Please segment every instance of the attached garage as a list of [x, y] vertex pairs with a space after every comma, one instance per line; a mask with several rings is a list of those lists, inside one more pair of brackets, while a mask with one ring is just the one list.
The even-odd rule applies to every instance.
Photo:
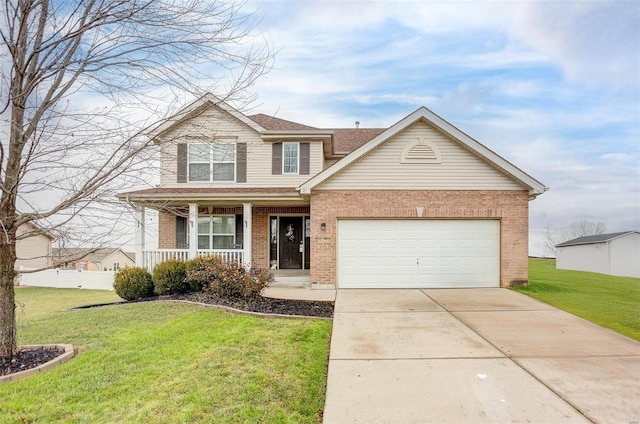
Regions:
[[446, 288], [469, 287], [500, 287], [500, 225], [498, 220], [475, 220], [357, 219], [339, 219], [338, 224], [337, 280], [339, 288]]

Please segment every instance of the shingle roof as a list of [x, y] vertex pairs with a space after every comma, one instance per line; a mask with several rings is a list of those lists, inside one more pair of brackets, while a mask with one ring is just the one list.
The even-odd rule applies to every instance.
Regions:
[[566, 241], [556, 245], [556, 247], [563, 247], [577, 245], [588, 244], [592, 244], [606, 242], [619, 237], [632, 233], [640, 233], [639, 231], [625, 231], [621, 232], [605, 234], [586, 236], [579, 237], [571, 240]]
[[[333, 131], [334, 151], [338, 153], [349, 153], [367, 142], [383, 132], [385, 128], [325, 128], [325, 130]], [[257, 114], [248, 116], [254, 122], [268, 130], [277, 131], [318, 130], [319, 128], [306, 125], [262, 114]]]
[[337, 153], [347, 153], [356, 149], [377, 136], [387, 129], [384, 128], [342, 128], [338, 129], [333, 129], [334, 133], [334, 151]]
[[263, 114], [257, 114], [248, 116], [249, 119], [268, 130], [281, 130], [285, 131], [292, 130], [317, 130], [318, 128], [313, 127], [291, 121], [286, 120]]
[[52, 256], [55, 262], [60, 262], [68, 260], [74, 260], [81, 259], [90, 262], [101, 262], [102, 260], [118, 250], [119, 248], [52, 248]]
[[244, 194], [248, 193], [257, 194], [269, 194], [273, 193], [280, 194], [296, 194], [299, 192], [293, 187], [249, 187], [227, 188], [203, 187], [157, 187], [154, 188], [132, 191], [119, 194], [118, 196], [123, 198], [127, 195], [143, 195], [166, 194], [182, 194], [186, 195], [195, 194], [235, 194], [233, 193]]

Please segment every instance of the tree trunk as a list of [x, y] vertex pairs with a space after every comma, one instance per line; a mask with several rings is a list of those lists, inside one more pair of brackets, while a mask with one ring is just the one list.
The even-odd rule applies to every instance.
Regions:
[[4, 243], [0, 244], [0, 358], [10, 357], [16, 354], [17, 346], [15, 311], [14, 279], [16, 275], [14, 267], [16, 257], [15, 238], [12, 238], [13, 242], [4, 240]]

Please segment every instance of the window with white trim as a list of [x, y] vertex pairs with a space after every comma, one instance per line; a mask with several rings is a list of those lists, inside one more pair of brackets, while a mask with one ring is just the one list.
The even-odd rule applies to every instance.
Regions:
[[193, 182], [201, 181], [208, 182], [235, 181], [236, 155], [236, 147], [235, 143], [218, 141], [213, 143], [188, 143], [188, 181]]
[[210, 216], [198, 216], [198, 249], [231, 249], [235, 248], [235, 215], [214, 215]]
[[283, 145], [283, 150], [282, 154], [283, 162], [283, 166], [282, 170], [283, 174], [298, 174], [299, 170], [299, 155], [300, 151], [299, 147], [299, 143], [295, 142], [284, 142]]

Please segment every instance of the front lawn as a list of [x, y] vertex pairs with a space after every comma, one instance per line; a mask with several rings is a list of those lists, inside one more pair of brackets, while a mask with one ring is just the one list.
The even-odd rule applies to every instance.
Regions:
[[614, 276], [587, 272], [555, 269], [555, 260], [529, 259], [529, 286], [516, 289], [523, 293], [593, 322], [640, 341], [640, 279]]
[[87, 303], [105, 302], [109, 292], [94, 292], [96, 298], [88, 299], [90, 291], [34, 288], [16, 289], [17, 300], [26, 304], [24, 316], [20, 321], [19, 344], [70, 343], [82, 349], [80, 355], [64, 365], [27, 379], [0, 385], [0, 422], [186, 422], [247, 423], [264, 422], [316, 423], [324, 403], [331, 321], [291, 319], [268, 319], [237, 315], [186, 304], [156, 302], [104, 307], [61, 313], [60, 308]]

